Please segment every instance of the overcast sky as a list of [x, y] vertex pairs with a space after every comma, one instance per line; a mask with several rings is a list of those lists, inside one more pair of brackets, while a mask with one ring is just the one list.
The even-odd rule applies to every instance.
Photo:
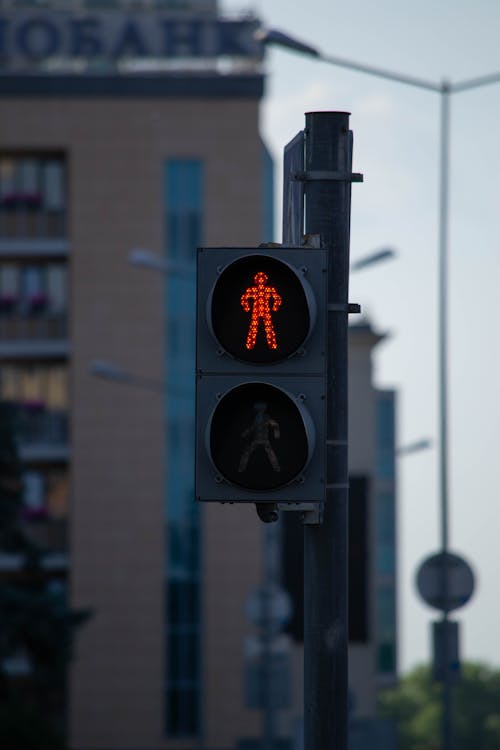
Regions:
[[[414, 584], [416, 569], [423, 558], [439, 549], [437, 342], [439, 95], [356, 73], [276, 48], [267, 54], [268, 79], [262, 113], [262, 133], [280, 167], [283, 146], [304, 126], [304, 112], [319, 110], [351, 111], [351, 127], [354, 132], [354, 170], [364, 173], [364, 184], [353, 184], [351, 253], [353, 259], [384, 245], [397, 248], [398, 259], [351, 276], [351, 301], [359, 302], [377, 330], [392, 334], [378, 349], [375, 359], [376, 383], [382, 387], [395, 387], [399, 393], [398, 440], [401, 445], [426, 436], [435, 439], [434, 449], [399, 459], [399, 554], [400, 668], [404, 670], [429, 658], [429, 624], [438, 614], [419, 601]], [[451, 113], [451, 162], [449, 299], [450, 549], [464, 556], [473, 566], [478, 584], [473, 600], [455, 615], [461, 622], [462, 658], [483, 660], [500, 667], [500, 523], [498, 437], [500, 424], [498, 330], [500, 319], [499, 192], [500, 158], [500, 83], [453, 96]], [[418, 3], [393, 0], [336, 2], [332, 0], [310, 0], [304, 3], [276, 0], [247, 3], [236, 0], [220, 1], [224, 11], [255, 10], [266, 26], [280, 29], [336, 56], [439, 82], [446, 77], [453, 82], [500, 71], [500, 3], [496, 0], [422, 0]]]

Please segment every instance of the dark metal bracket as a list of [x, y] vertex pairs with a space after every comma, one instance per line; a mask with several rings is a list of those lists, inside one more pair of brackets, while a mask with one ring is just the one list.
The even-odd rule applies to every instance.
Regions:
[[348, 304], [340, 303], [338, 304], [334, 303], [332, 304], [328, 304], [327, 308], [329, 312], [346, 312], [350, 314], [353, 313], [361, 313], [361, 306], [357, 303], [346, 303]]
[[363, 182], [363, 174], [359, 173], [351, 173], [349, 174], [337, 171], [326, 171], [317, 170], [313, 171], [308, 171], [292, 173], [291, 177], [293, 181], [330, 181], [353, 182]]
[[306, 525], [319, 525], [323, 523], [324, 502], [319, 502], [317, 503], [278, 503], [277, 508], [281, 511], [291, 511], [300, 512], [303, 524]]

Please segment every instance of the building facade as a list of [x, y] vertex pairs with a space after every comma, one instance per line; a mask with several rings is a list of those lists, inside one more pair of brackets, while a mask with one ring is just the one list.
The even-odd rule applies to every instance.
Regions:
[[[395, 685], [397, 678], [397, 596], [396, 491], [396, 395], [394, 391], [377, 388], [374, 382], [373, 363], [374, 348], [386, 337], [375, 331], [367, 320], [349, 327], [349, 529], [349, 587], [348, 594], [350, 746], [355, 750], [366, 747], [395, 748], [395, 727], [377, 719], [377, 697], [380, 690]], [[303, 699], [301, 689], [303, 650], [303, 538], [301, 525], [291, 512], [283, 519], [282, 540], [282, 566], [284, 587], [292, 596], [294, 612], [287, 629], [291, 637], [297, 690], [295, 712], [299, 714]]]
[[[69, 684], [69, 741], [74, 750], [157, 750], [173, 748], [228, 749], [261, 733], [261, 712], [246, 705], [244, 640], [250, 630], [243, 604], [263, 580], [263, 528], [252, 506], [197, 507], [193, 500], [195, 246], [254, 246], [272, 239], [272, 163], [259, 134], [259, 110], [264, 81], [253, 39], [254, 19], [222, 20], [213, 2], [124, 3], [95, 3], [15, 5], [0, 10], [2, 66], [0, 77], [0, 399], [16, 403], [24, 478], [25, 524], [55, 554], [73, 607], [92, 609], [93, 616], [80, 632]], [[373, 717], [379, 676], [395, 674], [394, 405], [392, 393], [379, 393], [372, 386], [370, 352], [378, 337], [367, 331], [354, 337], [351, 354], [354, 371], [351, 434], [354, 438], [351, 468], [361, 522], [356, 573], [366, 593], [364, 609], [354, 612], [359, 642], [350, 651], [357, 714]], [[129, 261], [131, 251], [147, 248], [164, 261], [164, 274], [134, 267]], [[97, 360], [120, 367], [113, 383], [95, 377]], [[281, 736], [290, 737], [299, 711], [292, 704], [282, 716]]]

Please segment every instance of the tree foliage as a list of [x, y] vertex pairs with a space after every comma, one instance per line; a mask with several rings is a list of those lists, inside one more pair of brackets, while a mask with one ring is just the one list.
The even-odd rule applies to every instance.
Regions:
[[[33, 542], [26, 533], [21, 522], [22, 490], [22, 470], [16, 442], [15, 409], [9, 404], [0, 401], [0, 553], [20, 561], [11, 572], [3, 570], [0, 575], [0, 746], [15, 750], [56, 750], [64, 744], [55, 724], [48, 719], [56, 718], [64, 701], [67, 667], [71, 657], [75, 631], [90, 615], [89, 611], [71, 609], [68, 605], [63, 587], [51, 585], [43, 565], [46, 550]], [[22, 680], [10, 675], [5, 666], [9, 658], [21, 655], [26, 658], [30, 667], [29, 680]]]
[[[464, 663], [462, 667], [460, 681], [453, 687], [453, 727], [456, 750], [500, 750], [500, 670], [478, 663]], [[401, 750], [440, 750], [442, 746], [442, 718], [441, 685], [433, 681], [430, 668], [426, 666], [420, 666], [401, 679], [399, 687], [384, 691], [380, 700], [380, 712], [383, 717], [395, 719], [398, 725]]]

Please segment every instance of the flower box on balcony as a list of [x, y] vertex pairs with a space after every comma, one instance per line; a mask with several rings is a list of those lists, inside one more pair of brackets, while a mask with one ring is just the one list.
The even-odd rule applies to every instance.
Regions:
[[0, 294], [0, 313], [8, 313], [12, 311], [15, 307], [17, 305], [18, 299], [15, 295], [9, 294]]
[[23, 402], [22, 405], [25, 411], [29, 413], [37, 413], [45, 411], [46, 406], [45, 401], [38, 399], [31, 399]]
[[38, 293], [40, 294], [35, 294], [29, 297], [28, 302], [29, 308], [31, 312], [40, 312], [45, 310], [49, 301], [48, 296], [42, 293]]
[[40, 193], [34, 192], [15, 192], [4, 195], [1, 201], [1, 206], [7, 210], [32, 210], [40, 208], [42, 201], [42, 197]]
[[25, 507], [22, 513], [23, 517], [28, 521], [36, 522], [39, 521], [45, 521], [48, 517], [48, 512], [45, 506], [41, 506], [39, 507]]

